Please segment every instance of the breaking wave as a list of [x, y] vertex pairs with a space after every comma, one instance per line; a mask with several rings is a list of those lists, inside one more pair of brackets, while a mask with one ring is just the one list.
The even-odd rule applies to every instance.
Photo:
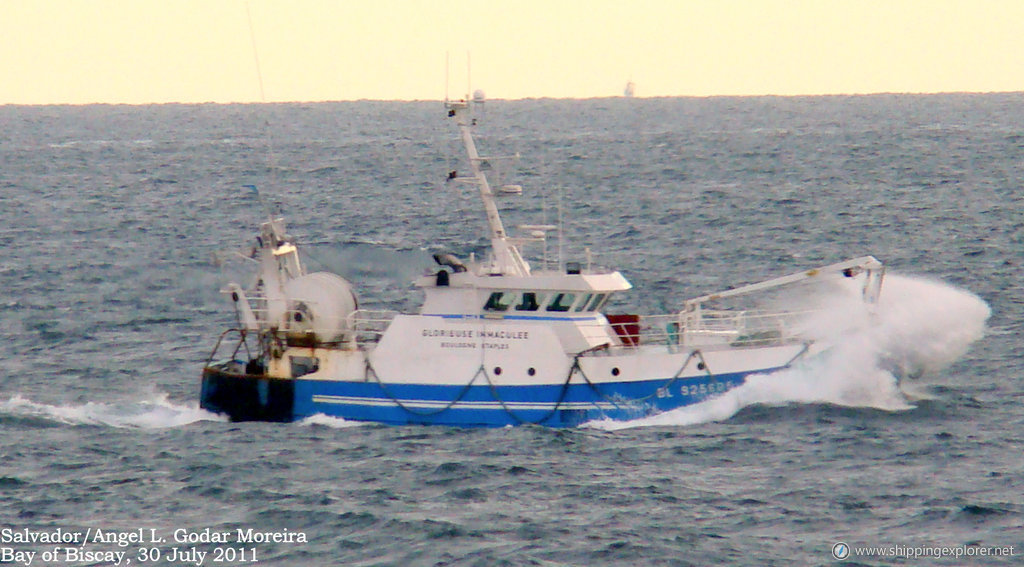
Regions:
[[711, 400], [659, 414], [625, 422], [606, 420], [591, 422], [585, 426], [608, 430], [648, 426], [688, 425], [729, 419], [743, 408], [754, 405], [778, 406], [797, 403], [823, 403], [852, 407], [867, 407], [891, 411], [913, 409], [912, 400], [928, 396], [912, 379], [934, 373], [946, 367], [965, 354], [972, 343], [984, 336], [990, 308], [984, 301], [972, 293], [938, 281], [915, 277], [888, 275], [885, 280], [877, 308], [870, 311], [852, 289], [837, 290], [810, 300], [815, 314], [804, 321], [801, 331], [808, 337], [832, 346], [799, 364], [773, 373], [747, 376], [745, 384]]

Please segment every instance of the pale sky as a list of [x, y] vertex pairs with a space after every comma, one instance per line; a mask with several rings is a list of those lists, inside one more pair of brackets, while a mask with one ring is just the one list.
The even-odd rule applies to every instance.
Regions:
[[445, 95], [445, 53], [450, 53], [449, 93], [453, 98], [466, 93], [466, 53], [470, 52], [472, 89], [484, 89], [491, 98], [619, 96], [627, 80], [635, 81], [637, 96], [647, 96], [1024, 91], [1024, 0], [251, 0], [0, 0], [0, 104], [312, 101], [368, 99], [442, 99]]

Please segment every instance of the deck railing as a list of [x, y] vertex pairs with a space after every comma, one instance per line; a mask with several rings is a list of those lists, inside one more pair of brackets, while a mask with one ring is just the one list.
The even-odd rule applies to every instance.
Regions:
[[[337, 341], [333, 341], [329, 344], [348, 342], [353, 339], [358, 343], [376, 343], [398, 312], [390, 310], [359, 309], [350, 313], [346, 319], [344, 337]], [[337, 328], [325, 329], [307, 324], [295, 324], [297, 314], [302, 318], [308, 317], [308, 312], [302, 309], [284, 309], [278, 311], [280, 325], [271, 329], [286, 335], [298, 333], [304, 335], [317, 334], [323, 336], [333, 335], [339, 332]], [[265, 322], [269, 320], [271, 311], [268, 307], [268, 300], [262, 295], [248, 296], [249, 306], [259, 327], [248, 330], [254, 331], [271, 330]], [[311, 304], [307, 299], [303, 303]]]
[[745, 346], [764, 346], [794, 341], [797, 337], [797, 320], [808, 313], [804, 312], [771, 312], [752, 310], [703, 310], [683, 311], [673, 314], [646, 316], [637, 316], [623, 320], [609, 316], [609, 323], [620, 341], [620, 347], [631, 348], [648, 345], [666, 345], [672, 347], [694, 347], [716, 345]]
[[[704, 309], [699, 306], [670, 314], [656, 315], [607, 315], [608, 323], [594, 323], [602, 330], [594, 329], [598, 334], [605, 333], [617, 339], [612, 341], [610, 348], [634, 348], [653, 345], [665, 345], [671, 348], [697, 347], [714, 345], [747, 346], [763, 346], [794, 341], [797, 337], [797, 320], [810, 312], [772, 312], [756, 310], [726, 310]], [[375, 309], [360, 309], [350, 313], [346, 321], [344, 342], [353, 342], [363, 345], [371, 345], [378, 342], [398, 312], [393, 310]], [[257, 321], [266, 321], [268, 313], [266, 300], [260, 296], [248, 298]], [[299, 310], [286, 310], [284, 320], [292, 321]], [[286, 326], [277, 330], [286, 334], [294, 331]], [[317, 331], [304, 326], [300, 332], [312, 333]]]
[[378, 342], [394, 318], [400, 312], [392, 310], [381, 310], [361, 309], [355, 311], [349, 315], [348, 322], [348, 326], [352, 330], [356, 340], [359, 344], [374, 343]]

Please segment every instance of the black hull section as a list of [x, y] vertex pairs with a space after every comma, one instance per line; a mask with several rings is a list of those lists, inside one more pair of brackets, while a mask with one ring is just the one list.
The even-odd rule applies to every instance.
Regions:
[[200, 405], [204, 410], [227, 415], [232, 422], [250, 421], [291, 422], [294, 418], [294, 380], [269, 378], [264, 376], [231, 373], [214, 367], [207, 367], [203, 374]]

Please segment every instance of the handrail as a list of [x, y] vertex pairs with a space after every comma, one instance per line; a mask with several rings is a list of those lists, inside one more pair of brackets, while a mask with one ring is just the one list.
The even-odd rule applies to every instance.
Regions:
[[207, 359], [204, 368], [208, 368], [214, 361], [224, 339], [230, 334], [235, 333], [239, 333], [239, 342], [232, 353], [231, 357], [234, 360], [238, 352], [245, 344], [247, 349], [248, 347], [245, 342], [246, 334], [244, 330], [236, 328], [230, 328], [221, 333], [215, 345]]
[[[302, 309], [283, 308], [275, 311], [280, 317], [280, 321], [269, 322], [271, 310], [266, 296], [261, 294], [245, 296], [256, 322], [256, 327], [242, 330], [255, 332], [270, 331], [286, 335], [297, 332], [306, 335], [327, 335], [335, 333], [338, 329], [304, 325], [300, 328], [296, 329], [291, 326], [296, 314], [307, 315]], [[345, 320], [345, 336], [339, 341], [330, 341], [329, 345], [353, 338], [359, 343], [377, 342], [398, 311], [382, 309], [359, 309], [350, 313]], [[303, 299], [303, 303], [314, 303]]]
[[359, 309], [350, 314], [347, 321], [347, 326], [352, 332], [357, 342], [362, 344], [378, 342], [398, 312], [394, 310], [376, 309]]
[[812, 311], [772, 312], [753, 310], [703, 310], [697, 311], [683, 311], [673, 314], [638, 316], [635, 320], [607, 324], [619, 339], [619, 344], [612, 348], [634, 348], [651, 345], [664, 345], [670, 348], [720, 345], [741, 346], [767, 346], [792, 342], [800, 340], [796, 322]]

